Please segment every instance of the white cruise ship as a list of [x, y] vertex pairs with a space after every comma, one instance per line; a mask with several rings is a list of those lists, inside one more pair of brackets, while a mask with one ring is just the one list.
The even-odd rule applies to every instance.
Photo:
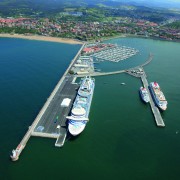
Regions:
[[82, 81], [82, 83], [78, 91], [78, 95], [77, 95], [72, 108], [71, 112], [71, 116], [69, 116], [67, 117], [68, 121], [68, 129], [71, 135], [75, 136], [81, 133], [84, 129], [89, 119], [88, 118], [89, 113], [94, 90], [95, 82], [95, 80], [90, 77], [85, 77]]
[[155, 103], [160, 109], [164, 111], [165, 110], [167, 109], [167, 101], [163, 93], [160, 88], [159, 84], [156, 82], [151, 82], [149, 86], [153, 99]]
[[147, 103], [150, 101], [148, 92], [146, 88], [142, 87], [140, 87], [140, 91], [139, 89], [141, 97], [144, 102]]

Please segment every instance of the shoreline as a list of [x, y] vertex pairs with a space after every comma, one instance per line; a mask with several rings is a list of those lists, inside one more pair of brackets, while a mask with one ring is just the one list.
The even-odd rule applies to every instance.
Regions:
[[0, 34], [0, 38], [16, 38], [20, 39], [35, 40], [42, 41], [55, 42], [60, 43], [75, 44], [83, 44], [83, 42], [73, 39], [61, 38], [55, 37], [45, 36], [33, 35], [13, 34], [14, 35], [8, 34]]
[[[14, 38], [30, 40], [44, 41], [51, 42], [63, 43], [70, 44], [78, 44], [82, 45], [84, 43], [89, 43], [95, 41], [93, 40], [87, 41], [85, 42], [74, 39], [62, 38], [48, 36], [32, 35], [16, 34], [7, 34], [3, 33], [2, 35], [0, 32], [0, 38]], [[158, 40], [162, 41], [175, 42], [179, 43], [180, 41], [180, 40], [170, 40], [164, 39], [157, 37], [148, 37], [141, 35], [125, 34], [121, 34], [121, 35], [105, 37], [100, 40], [103, 41], [107, 41], [112, 39], [123, 38], [129, 37], [142, 38], [149, 39]]]

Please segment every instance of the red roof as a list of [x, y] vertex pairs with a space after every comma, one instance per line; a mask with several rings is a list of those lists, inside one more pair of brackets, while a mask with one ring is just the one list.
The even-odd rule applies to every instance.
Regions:
[[86, 52], [90, 52], [94, 50], [91, 48], [84, 48], [83, 51]]

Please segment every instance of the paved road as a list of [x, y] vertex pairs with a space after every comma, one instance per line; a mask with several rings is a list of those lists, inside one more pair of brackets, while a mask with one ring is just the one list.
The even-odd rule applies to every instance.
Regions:
[[[66, 125], [66, 116], [67, 116], [69, 112], [73, 102], [77, 93], [77, 88], [78, 90], [79, 85], [75, 84], [71, 84], [71, 83], [73, 79], [72, 77], [66, 77], [61, 87], [56, 94], [45, 112], [37, 125], [34, 130], [34, 132], [41, 132], [45, 133], [54, 134], [60, 133], [58, 128], [57, 130], [57, 125], [64, 126]], [[68, 107], [61, 107], [61, 102], [62, 102], [64, 98], [70, 98], [71, 100], [70, 106]], [[45, 129], [42, 129], [43, 127]], [[42, 128], [40, 128], [41, 126]]]

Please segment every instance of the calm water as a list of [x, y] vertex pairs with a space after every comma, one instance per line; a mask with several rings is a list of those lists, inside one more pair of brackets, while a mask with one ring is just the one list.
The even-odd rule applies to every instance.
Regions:
[[[0, 139], [1, 143], [0, 147], [0, 179], [10, 180], [53, 179], [103, 179], [142, 180], [146, 179], [151, 180], [161, 179], [168, 180], [179, 180], [180, 174], [179, 170], [180, 164], [180, 126], [179, 117], [180, 113], [179, 109], [180, 95], [180, 63], [179, 59], [180, 55], [180, 44], [178, 43], [132, 38], [124, 38], [107, 41], [115, 43], [121, 44], [136, 48], [140, 50], [141, 54], [126, 61], [117, 64], [107, 63], [97, 65], [102, 69], [106, 71], [126, 68], [142, 63], [148, 56], [149, 52], [154, 53], [154, 60], [145, 68], [149, 81], [158, 81], [165, 94], [168, 101], [168, 110], [162, 114], [166, 125], [166, 128], [157, 128], [155, 124], [153, 116], [149, 107], [141, 102], [138, 94], [138, 90], [141, 85], [140, 80], [125, 74], [100, 77], [96, 77], [96, 84], [94, 96], [91, 108], [90, 121], [85, 130], [79, 137], [67, 140], [63, 148], [54, 148], [54, 140], [39, 138], [31, 138], [22, 154], [17, 162], [13, 163], [8, 159], [10, 151], [17, 145], [31, 123], [54, 87], [60, 77], [79, 48], [77, 45], [70, 45], [22, 40], [8, 39], [0, 39], [0, 49], [1, 53], [0, 64], [0, 94], [1, 98], [0, 111], [1, 116], [0, 121]], [[120, 82], [125, 82], [127, 86], [122, 86]]]

